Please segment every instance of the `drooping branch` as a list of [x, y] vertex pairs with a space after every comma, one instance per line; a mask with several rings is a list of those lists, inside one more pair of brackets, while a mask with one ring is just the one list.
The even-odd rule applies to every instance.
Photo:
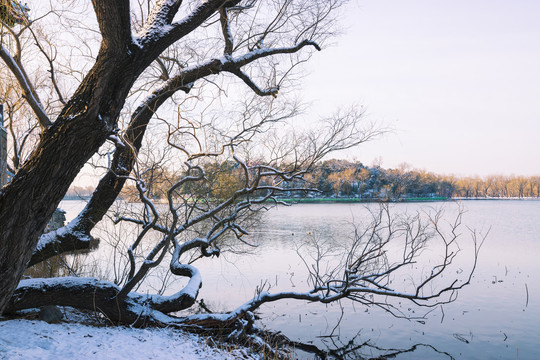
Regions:
[[28, 103], [36, 115], [42, 129], [43, 130], [47, 128], [52, 124], [42, 105], [38, 97], [30, 80], [27, 76], [20, 63], [16, 61], [2, 44], [0, 44], [0, 56], [14, 75], [18, 82]]
[[[109, 323], [122, 324], [128, 324], [132, 326], [144, 326], [148, 325], [174, 327], [196, 332], [213, 331], [230, 340], [239, 340], [247, 335], [251, 342], [264, 346], [264, 341], [258, 338], [265, 338], [270, 334], [261, 332], [253, 327], [254, 316], [248, 311], [240, 318], [238, 309], [231, 313], [198, 315], [181, 318], [170, 316], [154, 308], [153, 297], [134, 295], [121, 302], [115, 301], [115, 295], [119, 290], [115, 285], [90, 278], [65, 278], [61, 283], [56, 279], [38, 279], [24, 280], [19, 286], [8, 308], [9, 313], [34, 306], [45, 306], [51, 304], [57, 304], [90, 310], [103, 314]], [[432, 349], [436, 353], [446, 355], [451, 359], [454, 358], [447, 353], [441, 352], [428, 345], [415, 345], [410, 349], [405, 350], [387, 349], [382, 349], [366, 342], [359, 344], [352, 341], [342, 348], [323, 351], [311, 346], [304, 344], [292, 342], [285, 338], [281, 337], [280, 341], [306, 351], [323, 356], [329, 354], [336, 356], [347, 354], [354, 356], [360, 349], [366, 346], [370, 349], [370, 354], [374, 349], [385, 352], [386, 356], [393, 356], [405, 352], [413, 352], [419, 346], [424, 346]]]
[[276, 97], [279, 90], [279, 86], [276, 86], [269, 89], [264, 90], [260, 88], [253, 81], [249, 76], [242, 71], [238, 69], [231, 71], [231, 72], [238, 77], [259, 96], [266, 96], [270, 95]]
[[58, 85], [54, 63], [56, 55], [56, 49], [51, 44], [52, 50], [53, 48], [54, 56], [50, 56], [45, 50], [41, 44], [32, 28], [29, 29], [34, 39], [36, 45], [44, 56], [49, 64], [50, 79], [58, 97], [58, 99], [62, 105], [66, 106], [66, 101]]
[[[362, 304], [378, 306], [398, 317], [402, 316], [389, 300], [393, 298], [410, 300], [419, 306], [432, 307], [454, 301], [458, 290], [468, 285], [476, 268], [479, 252], [486, 235], [478, 240], [476, 232], [471, 233], [473, 249], [471, 265], [459, 280], [451, 276], [446, 285], [441, 285], [443, 274], [451, 273], [448, 269], [449, 259], [453, 257], [448, 247], [458, 248], [455, 235], [450, 243], [438, 234], [438, 238], [443, 244], [440, 254], [442, 258], [438, 264], [432, 266], [433, 272], [417, 285], [411, 284], [411, 289], [394, 289], [392, 284], [401, 284], [395, 278], [403, 268], [413, 264], [417, 264], [423, 250], [429, 246], [433, 251], [437, 247], [426, 242], [430, 236], [430, 232], [434, 228], [424, 228], [422, 223], [414, 224], [419, 218], [406, 219], [406, 224], [388, 217], [391, 223], [382, 220], [381, 216], [388, 216], [388, 207], [383, 207], [370, 226], [357, 235], [352, 245], [341, 277], [337, 277], [335, 272], [317, 273], [318, 266], [306, 264], [310, 274], [310, 281], [314, 286], [311, 290], [304, 292], [281, 292], [273, 294], [263, 289], [251, 300], [227, 314], [210, 314], [189, 316], [178, 321], [183, 324], [216, 326], [220, 323], [224, 325], [232, 323], [258, 308], [265, 303], [286, 299], [292, 299], [324, 303], [330, 303], [343, 299], [348, 299]], [[396, 241], [404, 241], [404, 255], [400, 262], [389, 262], [387, 256], [390, 246], [396, 246]], [[462, 213], [461, 209], [456, 218], [459, 219], [451, 226], [450, 233], [457, 234]], [[430, 218], [433, 226], [437, 226], [436, 221], [440, 214]], [[426, 283], [430, 283], [430, 291], [423, 291]], [[410, 277], [410, 267], [405, 270], [406, 278]], [[325, 253], [320, 251], [311, 251], [310, 253], [320, 254]], [[323, 260], [319, 256], [315, 262]], [[439, 271], [441, 267], [445, 267], [443, 271]]]

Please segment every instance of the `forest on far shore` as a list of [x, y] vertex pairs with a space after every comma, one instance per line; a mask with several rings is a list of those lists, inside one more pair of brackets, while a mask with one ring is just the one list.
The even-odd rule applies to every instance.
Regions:
[[[540, 198], [540, 176], [492, 175], [484, 177], [473, 176], [461, 177], [450, 175], [441, 175], [423, 170], [414, 169], [405, 164], [393, 169], [385, 169], [377, 165], [367, 166], [357, 161], [331, 159], [315, 164], [312, 172], [306, 175], [307, 184], [292, 180], [286, 187], [290, 188], [307, 187], [318, 190], [318, 192], [288, 191], [281, 197], [338, 198], [355, 198], [367, 200], [396, 200], [410, 198]], [[224, 193], [234, 188], [236, 182], [241, 181], [240, 170], [232, 163], [208, 164], [205, 168], [209, 175], [209, 181]], [[157, 166], [145, 175], [148, 188], [153, 199], [164, 199], [168, 189], [174, 181], [175, 176], [164, 167]], [[67, 193], [66, 198], [77, 198], [91, 195], [93, 188], [75, 186]], [[123, 198], [132, 202], [138, 194], [133, 186], [126, 186], [122, 194]], [[226, 194], [215, 193], [218, 198]]]

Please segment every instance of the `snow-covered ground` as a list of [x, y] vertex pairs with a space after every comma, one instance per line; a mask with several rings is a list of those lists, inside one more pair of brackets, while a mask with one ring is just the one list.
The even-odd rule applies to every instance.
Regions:
[[141, 359], [171, 359], [180, 360], [203, 359], [258, 359], [258, 357], [249, 353], [249, 350], [239, 348], [225, 350], [223, 346], [214, 347], [209, 345], [209, 339], [171, 329], [135, 329], [127, 327], [96, 327], [73, 323], [49, 324], [43, 321], [35, 320], [17, 319], [15, 320], [0, 321], [0, 359], [128, 359], [132, 360]]

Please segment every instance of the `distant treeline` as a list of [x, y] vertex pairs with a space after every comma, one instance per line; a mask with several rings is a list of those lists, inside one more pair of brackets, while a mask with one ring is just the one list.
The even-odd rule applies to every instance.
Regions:
[[[288, 191], [281, 195], [285, 198], [329, 198], [373, 200], [395, 200], [415, 198], [429, 199], [438, 198], [540, 198], [540, 176], [531, 177], [494, 175], [485, 177], [460, 177], [449, 175], [440, 175], [422, 170], [411, 169], [405, 164], [396, 169], [384, 169], [379, 166], [366, 166], [360, 162], [333, 159], [318, 163], [314, 166], [313, 171], [305, 176], [307, 183], [298, 181], [289, 182], [285, 187], [292, 189], [306, 187], [318, 190], [318, 192], [308, 192]], [[184, 186], [180, 192], [186, 194], [198, 194], [216, 199], [225, 198], [234, 192], [242, 182], [242, 171], [234, 161], [218, 164], [213, 163], [204, 165], [207, 176], [207, 183], [198, 187]], [[145, 173], [145, 182], [149, 197], [156, 199], [166, 199], [167, 189], [182, 175], [170, 173], [165, 167], [155, 167]], [[75, 187], [68, 191], [66, 198], [71, 199], [88, 198], [93, 192], [93, 187]], [[130, 201], [138, 201], [138, 193], [133, 185], [126, 185], [122, 193], [123, 198]]]
[[69, 188], [69, 189], [64, 197], [65, 200], [75, 200], [88, 199], [92, 194], [94, 190], [95, 189], [91, 186], [82, 187], [80, 186], [74, 186]]
[[[411, 169], [404, 165], [396, 169], [384, 169], [378, 166], [368, 167], [359, 162], [352, 162], [344, 160], [329, 160], [317, 164], [313, 172], [307, 177], [311, 184], [320, 191], [322, 197], [347, 197], [383, 199], [418, 198], [454, 198], [458, 197], [467, 198], [511, 198], [540, 197], [540, 176], [533, 177], [493, 175], [482, 178], [478, 177], [458, 177], [450, 175], [439, 175], [422, 170]], [[307, 196], [319, 196], [314, 193]]]

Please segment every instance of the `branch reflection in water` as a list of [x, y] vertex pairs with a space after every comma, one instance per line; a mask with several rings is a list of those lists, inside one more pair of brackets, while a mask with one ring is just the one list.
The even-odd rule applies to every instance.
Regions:
[[[380, 347], [407, 349], [416, 344], [430, 344], [440, 351], [449, 353], [456, 358], [479, 359], [503, 357], [514, 358], [518, 347], [520, 359], [535, 359], [537, 346], [540, 342], [536, 321], [540, 316], [540, 283], [534, 280], [540, 271], [537, 256], [540, 251], [537, 235], [540, 231], [540, 224], [535, 216], [539, 212], [540, 201], [494, 201], [465, 201], [464, 223], [485, 233], [490, 228], [489, 237], [483, 245], [476, 272], [469, 286], [461, 290], [457, 301], [435, 309], [421, 322], [395, 319], [376, 307], [358, 307], [348, 301], [326, 305], [287, 300], [263, 305], [257, 312], [267, 328], [280, 331], [292, 340], [312, 343], [320, 348], [325, 348], [324, 342], [329, 339], [318, 337], [331, 334], [337, 323], [342, 318], [334, 332], [345, 345], [361, 329], [363, 338]], [[336, 247], [350, 234], [351, 224], [360, 222], [364, 204], [301, 204], [291, 207], [280, 207], [265, 214], [265, 220], [248, 240], [260, 244], [249, 257], [229, 253], [216, 258], [200, 260], [198, 264], [204, 279], [199, 298], [203, 299], [211, 310], [227, 311], [253, 296], [253, 289], [266, 279], [275, 291], [304, 289], [308, 286], [305, 266], [297, 254], [298, 244], [311, 233], [333, 241], [328, 245]], [[414, 213], [421, 208], [419, 204], [394, 204], [394, 211]], [[444, 207], [449, 219], [456, 215], [457, 206], [445, 203], [431, 203], [436, 208]], [[102, 247], [93, 255], [95, 259], [107, 259], [107, 249]], [[70, 214], [69, 208], [77, 202], [67, 201], [61, 205]], [[468, 343], [459, 340], [453, 334], [467, 334]], [[401, 354], [398, 359], [419, 358], [415, 355]], [[409, 312], [409, 306], [398, 302], [404, 312]], [[184, 284], [172, 284], [171, 292]], [[418, 314], [414, 308], [410, 307], [411, 314]], [[467, 249], [462, 247], [462, 253], [467, 254]]]

